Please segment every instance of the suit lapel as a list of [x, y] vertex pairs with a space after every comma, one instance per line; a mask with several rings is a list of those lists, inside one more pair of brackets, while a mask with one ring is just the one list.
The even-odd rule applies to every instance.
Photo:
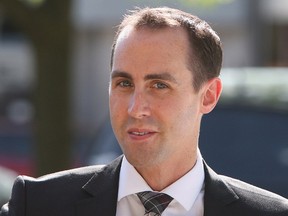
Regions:
[[[83, 186], [83, 190], [85, 190], [91, 197], [83, 200], [78, 203], [77, 210], [77, 216], [96, 216], [100, 215], [111, 216], [115, 216], [116, 212], [118, 192], [118, 187], [120, 170], [122, 159], [124, 157], [119, 157], [114, 161], [110, 164], [101, 168], [101, 169], [96, 171], [95, 175]], [[204, 161], [205, 179], [204, 211], [204, 216], [228, 216], [228, 214], [225, 214], [227, 205], [238, 200], [239, 198], [229, 185], [218, 176]]]
[[108, 165], [103, 167], [95, 173], [95, 175], [83, 186], [83, 190], [85, 190], [91, 197], [83, 200], [78, 203], [77, 210], [77, 216], [83, 215], [88, 216], [96, 216], [100, 215], [111, 216], [116, 216], [116, 211], [118, 192], [118, 186], [120, 169], [121, 165], [122, 157], [120, 157]]
[[204, 206], [204, 216], [226, 216], [227, 205], [238, 200], [239, 198], [237, 195], [227, 183], [221, 179], [221, 177], [217, 174], [204, 162], [205, 176], [205, 185]]

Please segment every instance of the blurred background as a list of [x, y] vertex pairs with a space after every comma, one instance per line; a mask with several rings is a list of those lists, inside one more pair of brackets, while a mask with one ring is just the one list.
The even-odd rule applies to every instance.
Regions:
[[109, 123], [108, 102], [108, 93], [110, 50], [116, 28], [125, 13], [131, 8], [149, 6], [169, 6], [193, 13], [210, 23], [220, 36], [224, 46], [224, 62], [221, 76], [224, 84], [223, 96], [217, 108], [210, 114], [204, 117], [201, 132], [200, 147], [205, 160], [219, 173], [232, 176], [273, 191], [288, 198], [288, 26], [288, 0], [280, 0], [131, 0], [0, 0], [0, 204], [8, 200], [13, 181], [18, 174], [37, 176], [64, 169], [98, 163], [106, 163], [121, 154]]

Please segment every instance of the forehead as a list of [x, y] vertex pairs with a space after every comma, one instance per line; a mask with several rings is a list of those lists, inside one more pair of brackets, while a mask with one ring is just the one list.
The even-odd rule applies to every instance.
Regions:
[[159, 29], [152, 29], [147, 27], [135, 28], [129, 26], [124, 28], [122, 32], [120, 33], [116, 42], [114, 53], [113, 66], [112, 70], [116, 68], [118, 71], [123, 65], [132, 64], [136, 67], [138, 63], [142, 63], [141, 66], [149, 66], [162, 64], [163, 66], [167, 65], [167, 67], [171, 64], [183, 64], [187, 65], [188, 57], [189, 44], [188, 39], [188, 35], [182, 27], [167, 27]]
[[162, 39], [165, 38], [165, 40], [163, 44], [165, 44], [165, 41], [169, 43], [170, 42], [174, 42], [174, 45], [179, 46], [183, 45], [186, 47], [188, 44], [188, 35], [186, 31], [183, 27], [178, 26], [172, 27], [164, 27], [154, 28], [145, 26], [141, 27], [126, 26], [120, 33], [118, 36], [116, 43], [116, 48], [121, 43], [126, 42], [134, 42], [139, 43], [144, 41], [147, 42], [152, 42], [158, 39]]

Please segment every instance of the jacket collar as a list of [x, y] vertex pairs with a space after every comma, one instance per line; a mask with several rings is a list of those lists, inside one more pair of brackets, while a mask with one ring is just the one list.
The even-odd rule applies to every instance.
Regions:
[[115, 216], [116, 214], [117, 199], [118, 193], [118, 185], [121, 162], [123, 157], [121, 156], [113, 161], [113, 162], [105, 166], [103, 166], [98, 170], [96, 172], [94, 176], [83, 186], [83, 190], [92, 196], [91, 197], [83, 200], [78, 203], [77, 210], [77, 216], [83, 215], [88, 216], [102, 215], [109, 216]]
[[205, 179], [205, 185], [204, 206], [204, 216], [218, 216], [223, 215], [224, 210], [227, 205], [238, 200], [239, 198], [237, 195], [229, 185], [223, 179], [223, 178], [214, 172], [204, 161]]
[[[92, 196], [87, 199], [83, 200], [78, 203], [77, 210], [77, 216], [83, 215], [88, 216], [102, 215], [109, 216], [115, 216], [116, 212], [118, 192], [118, 188], [120, 169], [123, 156], [118, 157], [120, 158], [115, 159], [112, 163], [102, 167], [96, 171], [95, 175], [82, 187], [85, 191]], [[217, 174], [207, 165], [204, 160], [205, 182], [204, 209], [204, 216], [216, 216], [221, 215], [221, 213], [227, 205], [239, 199], [237, 195], [229, 185]]]

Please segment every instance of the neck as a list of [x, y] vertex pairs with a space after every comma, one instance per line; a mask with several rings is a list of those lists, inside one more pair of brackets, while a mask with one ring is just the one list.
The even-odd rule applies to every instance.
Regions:
[[182, 160], [178, 162], [172, 159], [168, 161], [165, 162], [165, 163], [142, 167], [135, 167], [135, 168], [138, 172], [152, 189], [152, 190], [157, 191], [161, 191], [167, 187], [175, 182], [187, 173], [195, 166], [197, 159], [197, 150], [193, 155], [185, 160], [182, 157]]

